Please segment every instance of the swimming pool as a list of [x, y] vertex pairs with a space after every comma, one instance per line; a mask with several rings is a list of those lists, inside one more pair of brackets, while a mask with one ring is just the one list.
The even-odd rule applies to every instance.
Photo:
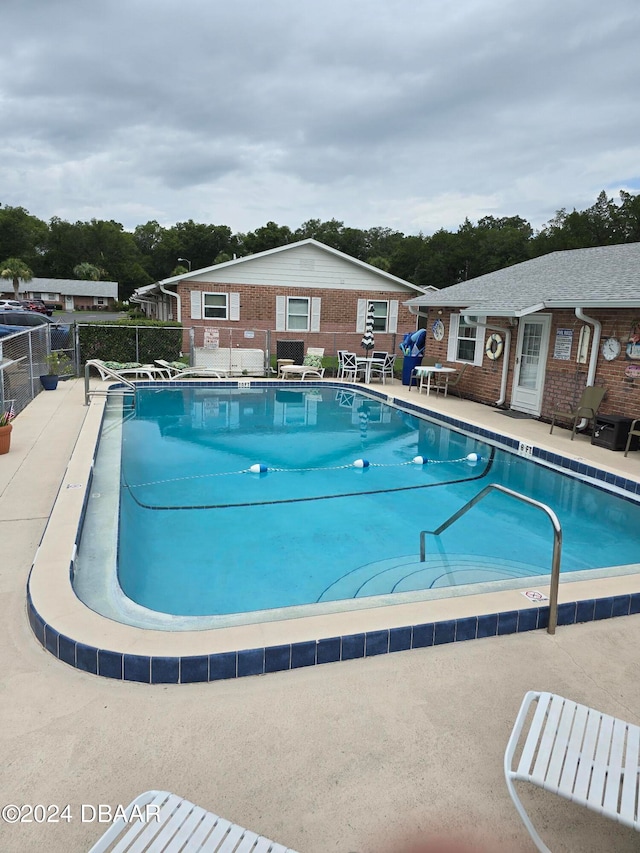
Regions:
[[[115, 596], [134, 621], [141, 611], [168, 614], [168, 627], [182, 627], [173, 617], [186, 617], [187, 628], [199, 617], [264, 618], [265, 612], [296, 614], [309, 607], [363, 606], [408, 599], [447, 587], [523, 582], [522, 578], [549, 574], [553, 538], [546, 517], [498, 493], [489, 497], [438, 538], [430, 538], [426, 563], [418, 562], [419, 531], [434, 529], [489, 482], [496, 482], [549, 504], [559, 516], [564, 532], [562, 574], [608, 566], [630, 567], [637, 558], [634, 533], [640, 520], [638, 504], [493, 446], [491, 442], [446, 427], [354, 390], [319, 386], [271, 387], [139, 389], [134, 410], [112, 410], [105, 421], [85, 523], [92, 534], [81, 539], [74, 580], [78, 597], [100, 612], [106, 598]], [[257, 464], [268, 469], [261, 474], [250, 471]], [[369, 467], [353, 465], [364, 458]], [[416, 465], [418, 455], [429, 461]]]

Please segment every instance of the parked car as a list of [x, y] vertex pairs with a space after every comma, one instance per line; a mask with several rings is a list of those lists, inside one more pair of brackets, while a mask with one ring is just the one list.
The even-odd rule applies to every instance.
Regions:
[[0, 338], [15, 334], [16, 333], [22, 331], [24, 327], [20, 326], [10, 325], [6, 325], [2, 323], [0, 318]]
[[5, 309], [15, 311], [21, 311], [25, 310], [21, 302], [22, 301], [2, 298], [4, 299], [0, 299], [0, 309]]
[[52, 349], [71, 349], [73, 345], [72, 338], [69, 325], [57, 323], [47, 316], [33, 311], [27, 311], [22, 308], [14, 310], [3, 309], [0, 305], [0, 324], [10, 326], [16, 326], [23, 327], [28, 326], [51, 325], [51, 345]]
[[53, 313], [53, 309], [45, 304], [43, 300], [39, 299], [31, 299], [29, 300], [21, 300], [22, 306], [27, 310], [35, 311], [39, 313], [45, 314], [50, 317]]

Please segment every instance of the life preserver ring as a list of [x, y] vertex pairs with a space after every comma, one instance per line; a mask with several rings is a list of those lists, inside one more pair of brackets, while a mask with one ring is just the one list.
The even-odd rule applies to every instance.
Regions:
[[502, 337], [499, 334], [495, 333], [489, 336], [485, 349], [486, 357], [492, 360], [498, 360], [502, 354], [504, 345]]

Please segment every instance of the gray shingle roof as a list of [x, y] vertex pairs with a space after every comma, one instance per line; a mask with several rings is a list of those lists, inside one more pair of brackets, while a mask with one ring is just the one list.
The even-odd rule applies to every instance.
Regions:
[[618, 245], [556, 252], [491, 273], [409, 300], [408, 304], [414, 306], [438, 305], [470, 309], [469, 313], [489, 315], [521, 315], [545, 308], [562, 307], [640, 307], [640, 242]]
[[52, 278], [33, 278], [29, 283], [20, 282], [20, 291], [57, 293], [61, 295], [89, 296], [110, 297], [117, 299], [118, 295], [118, 283], [113, 281], [100, 281]]

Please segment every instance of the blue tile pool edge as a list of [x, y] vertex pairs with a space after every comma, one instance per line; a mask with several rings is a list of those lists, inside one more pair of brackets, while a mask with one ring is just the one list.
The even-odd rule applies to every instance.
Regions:
[[[149, 684], [182, 684], [215, 681], [288, 670], [464, 641], [544, 629], [548, 627], [549, 607], [545, 606], [446, 620], [267, 647], [181, 657], [140, 655], [116, 652], [91, 646], [62, 634], [43, 620], [33, 604], [30, 592], [27, 587], [27, 604], [29, 623], [38, 642], [57, 659], [76, 669], [111, 679]], [[558, 627], [640, 613], [640, 592], [563, 603], [558, 606]]]

